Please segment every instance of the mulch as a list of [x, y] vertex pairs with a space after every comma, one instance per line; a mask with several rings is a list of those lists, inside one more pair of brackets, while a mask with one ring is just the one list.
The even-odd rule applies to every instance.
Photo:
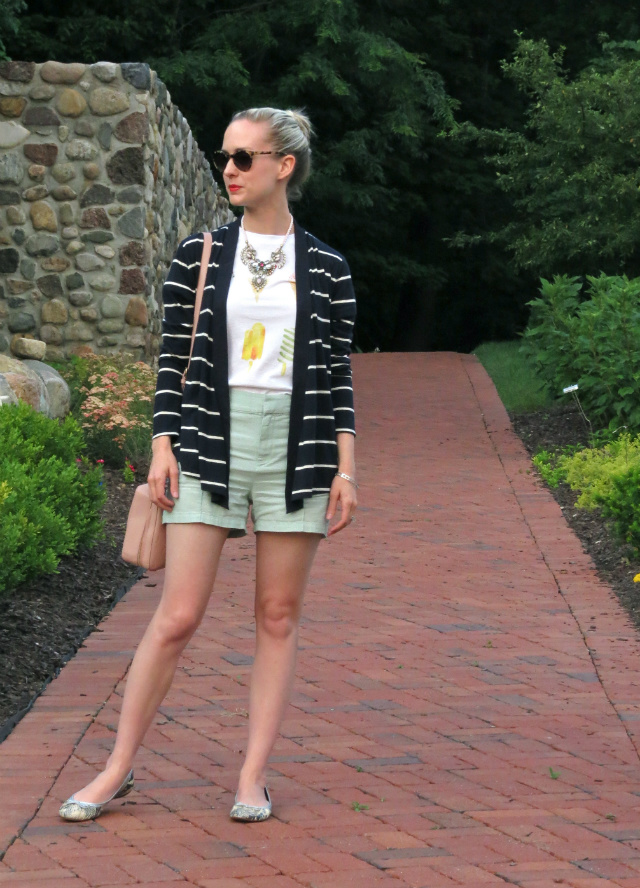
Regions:
[[[124, 484], [121, 471], [104, 469], [108, 498], [103, 511], [105, 538], [93, 548], [62, 559], [57, 573], [39, 577], [0, 601], [0, 742], [7, 736], [44, 688], [76, 652], [89, 635], [142, 573], [140, 569], [124, 563], [119, 557], [128, 511], [136, 484]], [[564, 484], [551, 491], [586, 552], [591, 556], [602, 579], [610, 585], [635, 624], [640, 627], [640, 584], [634, 584], [632, 577], [640, 571], [640, 557], [617, 541], [599, 514], [575, 509], [576, 494]], [[510, 415], [514, 428], [531, 454], [541, 449], [555, 450], [570, 444], [588, 444], [588, 431], [577, 409], [570, 405], [563, 405], [532, 413]]]

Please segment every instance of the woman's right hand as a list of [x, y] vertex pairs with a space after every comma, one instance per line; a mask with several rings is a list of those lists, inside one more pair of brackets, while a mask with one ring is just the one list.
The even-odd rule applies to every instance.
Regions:
[[[154, 439], [152, 443], [152, 450], [153, 454], [147, 480], [149, 485], [151, 501], [162, 509], [169, 511], [173, 509], [174, 501], [179, 496], [178, 479], [179, 472], [177, 460], [173, 453], [171, 446], [171, 438], [167, 434]], [[169, 488], [172, 499], [166, 494], [167, 480], [169, 481]]]

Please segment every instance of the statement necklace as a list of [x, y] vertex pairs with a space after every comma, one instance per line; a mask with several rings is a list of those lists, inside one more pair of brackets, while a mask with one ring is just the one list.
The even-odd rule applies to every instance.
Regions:
[[294, 221], [291, 215], [289, 227], [285, 236], [278, 248], [271, 253], [270, 260], [259, 260], [255, 248], [249, 244], [244, 224], [244, 217], [242, 217], [241, 224], [245, 240], [245, 245], [240, 254], [241, 261], [249, 268], [251, 284], [258, 302], [259, 293], [266, 286], [268, 277], [278, 268], [283, 268], [286, 260], [283, 248], [293, 228]]

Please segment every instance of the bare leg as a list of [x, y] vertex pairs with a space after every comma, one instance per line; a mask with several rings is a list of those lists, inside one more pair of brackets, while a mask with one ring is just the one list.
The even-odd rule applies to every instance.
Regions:
[[158, 708], [170, 688], [180, 655], [202, 620], [212, 591], [222, 548], [229, 532], [225, 528], [197, 524], [167, 524], [167, 559], [163, 593], [156, 611], [137, 649], [128, 675], [115, 745], [103, 772], [75, 796], [77, 800], [99, 803], [110, 797], [124, 780], [132, 765], [133, 759]]
[[322, 538], [320, 534], [259, 532], [257, 536], [256, 571], [256, 650], [252, 673], [249, 706], [249, 735], [246, 759], [240, 775], [237, 797], [239, 802], [250, 805], [263, 805], [267, 761], [277, 737], [290, 696], [294, 673], [297, 649], [298, 629], [304, 594], [315, 553]]

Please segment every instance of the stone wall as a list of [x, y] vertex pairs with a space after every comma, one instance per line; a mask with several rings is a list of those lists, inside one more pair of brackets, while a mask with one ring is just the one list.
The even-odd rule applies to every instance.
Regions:
[[65, 64], [50, 61], [42, 64], [23, 62], [0, 62], [0, 354], [49, 361], [64, 361], [74, 354], [124, 352], [135, 358], [153, 362], [158, 350], [161, 316], [161, 288], [177, 243], [191, 232], [219, 225], [231, 217], [226, 200], [221, 197], [208, 163], [195, 142], [186, 119], [174, 105], [164, 84], [145, 63]]

